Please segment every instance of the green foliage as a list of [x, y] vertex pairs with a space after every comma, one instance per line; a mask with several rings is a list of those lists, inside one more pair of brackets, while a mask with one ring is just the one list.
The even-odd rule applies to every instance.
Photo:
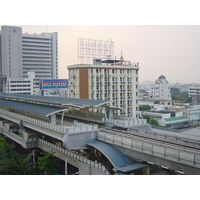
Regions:
[[148, 123], [151, 125], [155, 126], [159, 126], [157, 121], [153, 119], [150, 119]]
[[30, 156], [26, 157], [19, 155], [14, 151], [13, 150], [10, 144], [9, 145], [1, 135], [0, 138], [0, 174], [5, 175], [18, 175], [33, 174], [33, 172], [30, 160]]
[[59, 173], [58, 169], [60, 162], [60, 160], [54, 157], [54, 152], [42, 152], [40, 157], [38, 157], [36, 165], [36, 169], [33, 168], [32, 159], [31, 155], [25, 156], [20, 155], [13, 150], [10, 144], [7, 143], [5, 139], [1, 136], [0, 137], [0, 175], [22, 175], [43, 174], [57, 174]]
[[171, 95], [176, 94], [180, 94], [180, 90], [181, 89], [177, 88], [174, 87], [170, 89], [170, 91]]
[[151, 108], [151, 106], [147, 105], [140, 105], [139, 107], [139, 111], [150, 110]]
[[58, 169], [59, 163], [60, 165], [60, 160], [56, 159], [54, 156], [54, 152], [42, 152], [41, 154], [44, 156], [38, 157], [37, 164], [38, 162], [38, 170], [39, 170], [41, 174], [47, 174], [51, 175], [56, 174], [59, 172]]
[[151, 125], [155, 126], [159, 126], [157, 121], [155, 120], [154, 119], [154, 118], [147, 115], [144, 115], [143, 118], [146, 119], [147, 119], [147, 123], [149, 123]]
[[186, 92], [180, 92], [179, 88], [171, 88], [170, 91], [171, 89], [171, 94], [172, 100], [176, 100], [185, 102], [186, 103], [190, 103], [192, 102], [192, 98], [190, 96], [189, 98], [188, 92], [184, 91]]
[[143, 118], [146, 119], [147, 119], [147, 124], [149, 122], [150, 118], [150, 116], [146, 115], [144, 115]]
[[192, 97], [188, 97], [186, 101], [186, 103], [191, 103], [192, 101]]

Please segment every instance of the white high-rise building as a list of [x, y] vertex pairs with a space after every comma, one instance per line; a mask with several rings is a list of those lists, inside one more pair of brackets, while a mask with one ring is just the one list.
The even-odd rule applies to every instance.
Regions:
[[94, 59], [93, 64], [82, 64], [67, 66], [69, 73], [69, 93], [69, 97], [74, 98], [79, 98], [101, 100], [107, 100], [112, 102], [113, 107], [121, 108], [121, 110], [115, 109], [113, 115], [119, 115], [126, 116], [136, 118], [138, 117], [138, 79], [139, 63], [132, 63], [128, 61], [124, 61], [122, 58], [119, 60], [106, 60], [102, 61], [99, 59]]
[[36, 85], [39, 89], [39, 79], [53, 79], [58, 78], [58, 57], [57, 52], [58, 44], [57, 33], [42, 33], [38, 35], [36, 34], [22, 34], [22, 28], [20, 27], [6, 26], [2, 26], [0, 34], [0, 75], [6, 76], [7, 79], [12, 78], [28, 78], [27, 72], [31, 71], [35, 72]]
[[156, 82], [151, 84], [149, 90], [150, 88], [150, 98], [158, 100], [171, 100], [170, 85], [168, 81], [167, 81], [165, 76], [162, 75], [155, 81]]

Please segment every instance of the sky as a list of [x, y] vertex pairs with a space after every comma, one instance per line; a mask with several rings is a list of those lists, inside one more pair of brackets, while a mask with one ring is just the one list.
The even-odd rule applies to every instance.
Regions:
[[[59, 78], [68, 78], [67, 65], [78, 64], [77, 45], [78, 38], [83, 38], [101, 40], [105, 40], [112, 39], [115, 43], [115, 54], [116, 58], [120, 57], [122, 50], [124, 59], [133, 62], [138, 62], [140, 66], [139, 75], [139, 82], [150, 80], [155, 81], [160, 75], [164, 75], [170, 83], [180, 82], [181, 83], [200, 83], [199, 77], [200, 67], [200, 59], [199, 55], [200, 49], [200, 26], [198, 22], [199, 16], [195, 13], [199, 13], [198, 8], [191, 0], [189, 5], [185, 1], [181, 1], [181, 4], [176, 1], [161, 1], [168, 2], [164, 4], [159, 1], [154, 0], [150, 2], [142, 0], [136, 2], [142, 2], [137, 4], [133, 0], [130, 7], [127, 0], [119, 3], [112, 4], [107, 1], [102, 0], [97, 6], [93, 5], [93, 1], [87, 0], [83, 1], [66, 2], [64, 7], [60, 4], [53, 4], [47, 8], [44, 2], [45, 10], [32, 3], [32, 9], [26, 9], [22, 8], [21, 15], [19, 10], [17, 15], [9, 20], [0, 20], [0, 25], [12, 25], [22, 27], [22, 32], [31, 34], [35, 33], [39, 34], [43, 32], [58, 32], [58, 68]], [[12, 8], [11, 13], [15, 12], [15, 5], [13, 4]], [[152, 7], [154, 2], [157, 7]], [[40, 1], [40, 5], [44, 3]], [[8, 19], [4, 17], [0, 19]], [[28, 15], [33, 17], [26, 17]]]
[[164, 75], [170, 83], [178, 82], [183, 83], [200, 83], [199, 77], [200, 71], [200, 58], [199, 54], [200, 50], [200, 26], [196, 25], [137, 25], [14, 25], [22, 27], [22, 32], [32, 34], [36, 33], [39, 34], [43, 32], [58, 32], [58, 64], [59, 78], [68, 78], [68, 73], [67, 66], [79, 63], [78, 62], [77, 43], [78, 38], [84, 38], [102, 40], [112, 39], [115, 43], [114, 49], [115, 51], [115, 56], [119, 59], [122, 50], [124, 59], [133, 62], [138, 62], [140, 66], [139, 75], [139, 80], [140, 82], [148, 80], [155, 81], [160, 75]]
[[[199, 0], [125, 0], [121, 1], [103, 0], [99, 1], [89, 0], [77, 0], [69, 1], [59, 0], [55, 1], [39, 0], [29, 1], [21, 0], [15, 1], [7, 0], [1, 2], [0, 25], [13, 25], [23, 27], [23, 32], [36, 33], [38, 34], [46, 31], [51, 32], [58, 32], [58, 52], [59, 56], [58, 61], [59, 78], [67, 78], [67, 65], [77, 64], [77, 38], [85, 38], [103, 40], [112, 39], [115, 43], [115, 55], [119, 58], [121, 50], [123, 51], [124, 59], [134, 62], [139, 62], [140, 66], [139, 75], [139, 82], [149, 80], [155, 81], [161, 75], [166, 76], [167, 80], [171, 82], [192, 83], [199, 82], [199, 65], [200, 31]], [[132, 188], [135, 188], [139, 195], [142, 193], [143, 197], [155, 199], [155, 195], [151, 197], [150, 192], [155, 189], [155, 184], [159, 191], [163, 191], [166, 199], [174, 198], [191, 197], [191, 193], [184, 181], [178, 181], [174, 177], [170, 177], [170, 182], [177, 188], [188, 192], [180, 193], [172, 192], [166, 193], [164, 188], [168, 187], [168, 181], [162, 179], [149, 178], [144, 180], [140, 177], [134, 177], [134, 182], [130, 178], [131, 184], [119, 184], [120, 181], [127, 182], [127, 180], [122, 180], [122, 176], [116, 177], [116, 181], [109, 181], [102, 176], [105, 187], [117, 191], [126, 191], [121, 193], [116, 193], [116, 196], [108, 190], [106, 196], [117, 199], [123, 199], [125, 194], [129, 198], [133, 195]], [[85, 183], [85, 179], [79, 177], [79, 182], [81, 186], [78, 190], [82, 191], [77, 194], [77, 187], [70, 187], [77, 183], [74, 178], [67, 177], [70, 181], [66, 181], [56, 185], [59, 191], [64, 191], [67, 187], [73, 194], [80, 195], [80, 199], [84, 199], [82, 194], [89, 188], [82, 187]], [[90, 190], [93, 191], [102, 186], [102, 182], [93, 177], [95, 184], [90, 184]], [[56, 178], [51, 176], [51, 181], [46, 181], [44, 185], [42, 180], [41, 181], [43, 190], [45, 185], [48, 184], [46, 190], [53, 186], [55, 191], [55, 184], [52, 186], [52, 178], [58, 182]], [[63, 198], [63, 192], [53, 194], [49, 193], [48, 199]], [[35, 185], [35, 181], [25, 180], [30, 182], [27, 187], [24, 191], [28, 191], [31, 185], [33, 189]], [[12, 193], [16, 199], [16, 193], [19, 190], [15, 183], [16, 192]], [[9, 187], [3, 189], [8, 189], [5, 194], [9, 193]], [[6, 176], [4, 183], [8, 181]], [[163, 182], [159, 186], [157, 182]], [[192, 190], [198, 192], [198, 188]], [[45, 198], [48, 194], [44, 192]], [[190, 182], [195, 180], [185, 180]], [[27, 185], [22, 185], [25, 189]], [[142, 192], [145, 188], [146, 193]], [[9, 184], [13, 182], [9, 181]]]

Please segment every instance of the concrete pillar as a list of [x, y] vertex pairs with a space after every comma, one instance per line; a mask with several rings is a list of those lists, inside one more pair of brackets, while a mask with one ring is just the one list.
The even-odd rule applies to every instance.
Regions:
[[110, 113], [109, 114], [110, 116], [109, 117], [110, 119], [113, 118], [113, 109], [109, 109]]
[[63, 124], [64, 114], [64, 110], [62, 113], [61, 124], [62, 126]]
[[150, 175], [150, 167], [145, 167], [147, 168], [143, 168], [143, 175]]
[[49, 117], [49, 122], [52, 124], [56, 125], [56, 114], [54, 114]]
[[67, 175], [67, 157], [65, 157], [65, 175]]

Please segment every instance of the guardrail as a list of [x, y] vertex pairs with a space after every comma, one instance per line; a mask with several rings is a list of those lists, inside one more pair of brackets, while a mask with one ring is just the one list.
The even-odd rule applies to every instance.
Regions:
[[154, 139], [162, 140], [166, 142], [175, 142], [173, 143], [189, 146], [193, 148], [200, 148], [200, 140], [196, 140], [189, 138], [188, 138], [183, 135], [177, 136], [178, 135], [173, 135], [169, 134], [159, 133], [159, 129], [158, 132], [146, 131], [146, 130], [130, 128], [129, 131], [129, 132], [134, 134], [136, 135], [143, 136]]
[[79, 161], [91, 166], [92, 167], [93, 167], [102, 171], [107, 175], [111, 175], [110, 174], [106, 168], [100, 163], [95, 162], [88, 159], [84, 156], [83, 156], [79, 153], [75, 151], [71, 151], [66, 149], [53, 144], [46, 141], [38, 138], [38, 143], [42, 144], [51, 148], [60, 152], [64, 154], [66, 154], [66, 156], [69, 156], [73, 158], [78, 160]]
[[67, 133], [66, 132], [67, 127], [59, 125], [55, 125], [50, 123], [39, 120], [29, 117], [28, 117], [18, 114], [11, 112], [1, 109], [0, 110], [0, 114], [2, 117], [6, 117], [5, 115], [11, 116], [12, 117], [16, 119], [20, 122], [20, 120], [23, 120], [25, 122], [30, 122], [30, 123], [45, 127], [46, 128], [52, 129], [59, 132], [63, 133]]
[[117, 135], [111, 133], [103, 132], [99, 132], [97, 136], [97, 139], [101, 141], [115, 145], [139, 152], [140, 152], [162, 158], [172, 161], [178, 162], [182, 164], [185, 164], [191, 166], [195, 166], [196, 168], [200, 168], [200, 151], [195, 151], [191, 149], [192, 150], [183, 147], [183, 148], [175, 146], [168, 145], [168, 146], [164, 144], [164, 142], [157, 143], [153, 142], [151, 142], [145, 139], [146, 138], [142, 139], [137, 138], [137, 139], [125, 136]]
[[66, 126], [58, 125], [53, 124], [39, 120], [29, 117], [24, 116], [19, 114], [14, 113], [4, 110], [0, 109], [0, 116], [5, 117], [7, 116], [5, 115], [15, 118], [18, 122], [19, 124], [20, 120], [23, 120], [25, 122], [29, 122], [29, 123], [37, 125], [41, 127], [44, 127], [49, 129], [54, 130], [61, 133], [73, 133], [86, 132], [90, 132], [97, 131], [98, 129], [98, 125], [86, 125], [82, 123], [77, 122], [75, 123], [76, 127], [72, 126], [70, 127]]
[[123, 118], [112, 119], [106, 118], [102, 118], [102, 121], [105, 123], [109, 123], [114, 125], [115, 126], [122, 127], [126, 128], [140, 125], [144, 125], [147, 124], [147, 120], [145, 119], [140, 119], [127, 117], [123, 117]]

